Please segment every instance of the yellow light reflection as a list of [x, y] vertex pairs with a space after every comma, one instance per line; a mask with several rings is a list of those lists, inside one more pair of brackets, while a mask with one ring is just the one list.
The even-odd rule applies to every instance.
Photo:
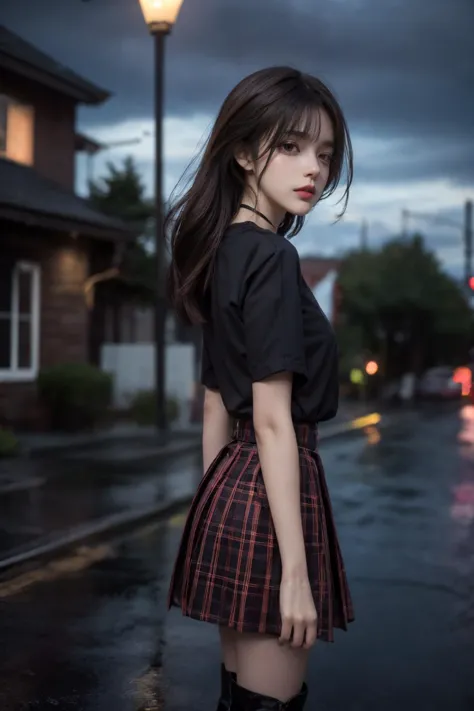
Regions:
[[381, 439], [380, 431], [374, 426], [370, 426], [365, 429], [365, 433], [367, 436], [367, 441], [369, 445], [375, 445], [379, 443]]
[[357, 429], [361, 429], [365, 427], [378, 424], [381, 420], [381, 415], [378, 413], [370, 413], [370, 414], [353, 419], [351, 423], [352, 428]]

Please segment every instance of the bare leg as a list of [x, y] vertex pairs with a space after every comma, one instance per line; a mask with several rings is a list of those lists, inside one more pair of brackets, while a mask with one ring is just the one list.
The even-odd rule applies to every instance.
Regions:
[[236, 644], [237, 634], [234, 630], [220, 625], [219, 629], [222, 657], [223, 662], [227, 671], [236, 673], [237, 669], [237, 659]]
[[238, 685], [256, 693], [285, 702], [297, 695], [301, 690], [307, 670], [308, 651], [300, 648], [293, 648], [288, 645], [280, 646], [276, 637], [256, 634], [247, 634], [233, 633], [236, 652], [237, 670], [237, 679]]
[[236, 653], [234, 639], [232, 631], [222, 625], [219, 629], [221, 644], [221, 650], [222, 660], [220, 673], [221, 679], [221, 687], [218, 705], [216, 711], [230, 711], [232, 702], [233, 684], [236, 678]]

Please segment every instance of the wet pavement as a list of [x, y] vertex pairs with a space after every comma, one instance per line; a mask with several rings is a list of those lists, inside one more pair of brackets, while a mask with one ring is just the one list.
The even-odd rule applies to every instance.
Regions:
[[[347, 633], [338, 632], [335, 645], [317, 644], [311, 660], [309, 709], [340, 710], [473, 711], [474, 700], [474, 476], [474, 412], [465, 411], [464, 442], [459, 439], [460, 422], [457, 414], [432, 411], [431, 415], [412, 415], [385, 429], [368, 428], [366, 434], [330, 440], [321, 447], [356, 610], [356, 619]], [[163, 617], [167, 584], [182, 525], [182, 517], [175, 517], [164, 525], [149, 528], [117, 545], [84, 552], [83, 561], [72, 559], [39, 571], [36, 585], [33, 578], [0, 585], [0, 710], [4, 711], [80, 709], [84, 711], [151, 711], [162, 708], [161, 693], [168, 711], [208, 711], [216, 706], [219, 657], [215, 627], [183, 618], [176, 610]], [[122, 497], [135, 495], [129, 484]]]
[[58, 536], [78, 526], [100, 520], [105, 516], [141, 509], [176, 498], [185, 497], [195, 490], [197, 478], [189, 475], [190, 471], [198, 471], [200, 455], [197, 450], [195, 454], [188, 454], [161, 462], [149, 462], [145, 465], [140, 461], [129, 460], [125, 467], [123, 458], [121, 467], [108, 465], [98, 461], [83, 462], [81, 455], [73, 458], [40, 459], [17, 464], [27, 467], [29, 475], [38, 484], [27, 488], [3, 493], [0, 497], [0, 559], [19, 554], [34, 545], [44, 545]]
[[14, 595], [6, 587], [0, 588], [0, 707], [2, 711], [45, 710], [155, 711], [162, 708], [159, 680], [163, 582], [162, 572], [166, 565], [163, 535], [156, 527], [152, 532], [123, 544], [116, 555], [113, 550], [98, 550], [100, 561], [91, 567], [74, 571], [74, 561], [64, 561], [49, 581], [28, 586]]

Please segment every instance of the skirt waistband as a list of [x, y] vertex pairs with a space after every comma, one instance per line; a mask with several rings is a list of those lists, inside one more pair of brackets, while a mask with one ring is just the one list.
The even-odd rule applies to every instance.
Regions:
[[[318, 447], [318, 425], [315, 423], [293, 423], [298, 445], [313, 451], [317, 451]], [[256, 444], [256, 436], [252, 420], [236, 419], [233, 427], [232, 438], [238, 440]]]

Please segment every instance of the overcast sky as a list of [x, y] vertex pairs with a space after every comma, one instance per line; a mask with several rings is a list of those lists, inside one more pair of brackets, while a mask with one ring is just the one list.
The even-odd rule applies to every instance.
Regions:
[[[215, 0], [184, 0], [178, 22], [167, 42], [166, 70], [165, 181], [167, 194], [206, 135], [227, 92], [246, 74], [271, 64], [290, 64], [323, 78], [337, 94], [347, 115], [355, 150], [355, 182], [347, 215], [341, 224], [330, 226], [337, 209], [333, 202], [318, 207], [295, 242], [302, 253], [333, 253], [358, 243], [361, 221], [365, 218], [369, 222], [368, 238], [373, 244], [401, 231], [401, 210], [441, 215], [462, 225], [464, 200], [474, 197], [474, 0]], [[79, 128], [106, 142], [138, 137], [153, 129], [153, 47], [136, 0], [1, 0], [0, 22], [74, 70], [112, 92], [114, 97], [101, 107], [79, 111]], [[462, 256], [461, 230], [413, 219], [410, 225], [423, 231], [449, 270], [461, 274]], [[106, 159], [121, 160], [128, 152], [136, 156], [150, 192], [152, 188], [153, 139], [146, 136], [140, 145], [111, 150], [96, 159], [95, 170], [100, 175]], [[84, 190], [83, 164], [79, 172], [79, 189]]]

